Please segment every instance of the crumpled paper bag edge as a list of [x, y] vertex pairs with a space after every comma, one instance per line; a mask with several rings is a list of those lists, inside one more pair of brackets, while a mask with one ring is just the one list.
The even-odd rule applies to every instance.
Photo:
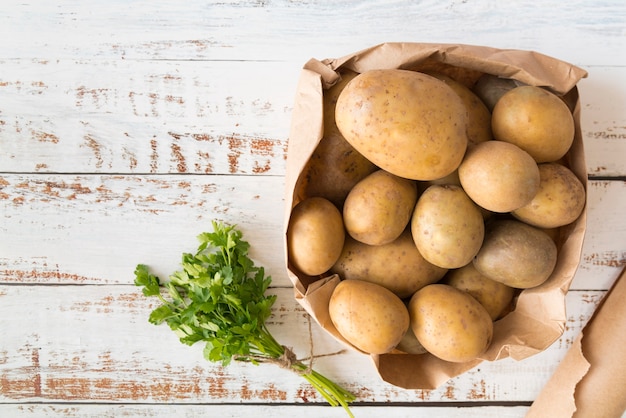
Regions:
[[[529, 409], [526, 418], [536, 418], [548, 416], [556, 418], [596, 416], [601, 417], [621, 417], [626, 411], [626, 367], [623, 362], [626, 357], [626, 336], [616, 331], [626, 329], [626, 309], [623, 302], [626, 297], [626, 268], [624, 268], [609, 290], [600, 302], [586, 324], [577, 336], [552, 375]], [[623, 377], [618, 383], [608, 381], [607, 376]], [[604, 327], [600, 335], [594, 335], [595, 327]], [[616, 333], [608, 336], [604, 331], [608, 326]], [[615, 341], [621, 334], [621, 341]], [[608, 342], [610, 347], [606, 348]]]

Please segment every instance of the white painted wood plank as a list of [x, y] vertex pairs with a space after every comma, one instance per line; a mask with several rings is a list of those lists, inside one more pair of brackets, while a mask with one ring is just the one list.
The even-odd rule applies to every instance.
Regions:
[[[232, 364], [226, 368], [203, 360], [201, 344], [191, 347], [181, 344], [167, 325], [155, 326], [147, 322], [148, 314], [156, 305], [133, 286], [5, 286], [0, 286], [0, 328], [4, 331], [0, 346], [0, 403], [31, 402], [68, 402], [177, 403], [186, 404], [209, 403], [287, 403], [324, 403], [322, 399], [299, 376], [271, 365]], [[605, 293], [601, 291], [577, 291], [567, 294], [568, 318], [565, 334], [548, 350], [518, 362], [509, 359], [482, 363], [474, 369], [445, 383], [437, 390], [407, 390], [393, 386], [381, 380], [368, 356], [349, 350], [336, 354], [345, 348], [314, 323], [311, 328], [315, 355], [330, 354], [316, 359], [314, 368], [356, 394], [358, 402], [404, 402], [419, 404], [462, 402], [530, 402], [535, 398]], [[293, 348], [299, 357], [309, 354], [309, 317], [293, 298], [291, 289], [272, 289], [278, 298], [267, 325], [279, 342]]]
[[291, 113], [300, 67], [281, 63], [264, 63], [253, 65], [237, 62], [110, 61], [106, 62], [42, 61], [19, 60], [1, 62], [0, 93], [5, 104], [0, 113], [0, 171], [147, 173], [283, 174]]
[[133, 270], [138, 263], [150, 264], [158, 274], [165, 277], [177, 268], [182, 253], [197, 249], [197, 234], [212, 230], [211, 220], [219, 220], [238, 225], [249, 242], [254, 243], [250, 253], [275, 279], [276, 285], [288, 285], [284, 265], [282, 233], [284, 181], [282, 177], [267, 176], [251, 177], [242, 176], [178, 175], [148, 176], [85, 175], [74, 176], [53, 175], [0, 175], [0, 281], [15, 283], [80, 283], [84, 284], [131, 283]]
[[[306, 407], [289, 405], [256, 405], [252, 406], [240, 405], [144, 405], [52, 404], [8, 405], [0, 405], [0, 415], [15, 418], [48, 418], [62, 416], [66, 418], [116, 418], [121, 416], [128, 417], [170, 417], [191, 418], [213, 416], [223, 418], [240, 418], [246, 416], [256, 416], [266, 418], [281, 417], [320, 418], [343, 418], [348, 417], [342, 409], [319, 405], [306, 405]], [[526, 406], [505, 407], [501, 406], [451, 407], [441, 406], [355, 406], [351, 408], [356, 418], [378, 418], [391, 415], [395, 418], [463, 418], [471, 417], [492, 418], [523, 418], [528, 410]]]
[[[168, 175], [148, 176], [102, 175], [6, 174], [0, 176], [0, 283], [43, 283], [122, 284], [132, 282], [132, 273], [137, 263], [145, 263], [153, 266], [158, 274], [165, 277], [177, 268], [182, 252], [195, 250], [197, 234], [211, 229], [211, 220], [216, 219], [239, 225], [252, 246], [252, 254], [260, 265], [264, 265], [273, 278], [275, 286], [288, 287], [292, 285], [286, 275], [283, 248], [283, 212], [284, 178], [272, 176], [244, 176]], [[589, 185], [587, 230], [579, 268], [572, 284], [573, 289], [607, 290], [626, 263], [626, 222], [623, 216], [623, 198], [626, 194], [626, 181], [590, 181]]]
[[[37, 61], [1, 61], [0, 90], [6, 105], [0, 113], [0, 171], [11, 172], [183, 173], [284, 175], [291, 114], [297, 81], [304, 61], [275, 63], [170, 61]], [[589, 68], [590, 76], [580, 82], [581, 119], [588, 171], [593, 176], [626, 176], [626, 165], [623, 158], [626, 152], [626, 67], [600, 67]]]
[[594, 1], [578, 0], [566, 2], [525, 0], [513, 2], [505, 7], [493, 0], [477, 2], [441, 1], [346, 1], [339, 3], [320, 0], [302, 2], [237, 0], [216, 2], [188, 1], [183, 6], [175, 0], [145, 3], [117, 0], [108, 2], [59, 0], [47, 2], [27, 2], [9, 0], [0, 12], [0, 58], [62, 59], [66, 58], [181, 59], [240, 60], [305, 60], [311, 55], [320, 58], [341, 56], [382, 42], [396, 41], [469, 43], [499, 47], [537, 50], [580, 65], [626, 65], [626, 48], [623, 41], [626, 4], [613, 0]]

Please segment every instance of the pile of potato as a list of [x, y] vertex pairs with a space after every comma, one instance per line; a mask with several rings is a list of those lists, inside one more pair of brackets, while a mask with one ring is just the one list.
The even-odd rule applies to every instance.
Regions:
[[329, 315], [338, 332], [357, 349], [373, 355], [392, 352], [429, 353], [448, 362], [467, 362], [480, 356], [491, 344], [494, 322], [514, 309], [515, 297], [521, 290], [541, 285], [549, 278], [557, 263], [559, 228], [578, 219], [586, 202], [584, 186], [567, 166], [564, 157], [573, 143], [575, 126], [571, 110], [563, 99], [545, 89], [486, 75], [470, 88], [446, 75], [388, 68], [360, 73], [344, 72], [340, 81], [324, 93], [324, 136], [305, 167], [301, 185], [303, 199], [292, 209], [287, 235], [290, 268], [313, 278], [337, 273], [341, 278], [329, 301]]

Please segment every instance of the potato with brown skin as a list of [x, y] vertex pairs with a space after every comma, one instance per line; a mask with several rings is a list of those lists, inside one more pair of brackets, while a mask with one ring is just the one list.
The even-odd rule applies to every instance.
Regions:
[[461, 267], [470, 262], [480, 249], [484, 236], [484, 223], [483, 216], [478, 206], [471, 200], [460, 186], [452, 185], [432, 185], [422, 193], [415, 207], [411, 220], [412, 237], [418, 250], [427, 261], [439, 267], [449, 269]]
[[329, 201], [320, 197], [313, 197], [301, 201], [292, 209], [287, 232], [288, 254], [290, 263], [303, 273], [313, 276], [327, 272], [340, 256], [345, 240], [345, 231], [341, 214], [337, 208]]
[[492, 319], [495, 320], [499, 318], [503, 312], [506, 312], [514, 297], [515, 289], [502, 283], [490, 279], [478, 272], [472, 262], [458, 269], [450, 270], [441, 282], [449, 285], [468, 293], [484, 306]]
[[512, 143], [527, 151], [538, 163], [555, 161], [563, 157], [570, 148], [574, 140], [575, 126], [573, 116], [570, 110], [563, 100], [554, 94], [542, 88], [534, 86], [522, 86], [511, 90], [502, 96], [493, 109], [492, 118], [492, 130], [495, 139]]
[[539, 164], [540, 178], [540, 186], [538, 192], [528, 204], [511, 212], [514, 217], [524, 222], [540, 228], [550, 229], [566, 225], [575, 221], [580, 215], [586, 203], [586, 194], [583, 184], [569, 168], [556, 163], [545, 163]]
[[512, 211], [529, 203], [538, 191], [540, 183], [540, 176], [537, 164], [529, 154], [515, 145], [505, 142], [493, 140], [481, 143], [468, 149], [467, 153], [458, 170], [459, 178], [463, 188], [473, 201], [482, 207], [492, 212], [503, 213]]
[[483, 74], [476, 82], [472, 88], [472, 90], [485, 104], [490, 112], [492, 112], [498, 100], [507, 92], [514, 88], [525, 84], [516, 80], [497, 76], [490, 74]]
[[339, 333], [349, 342], [357, 348], [369, 354], [382, 354], [390, 352], [401, 341], [409, 326], [409, 316], [407, 308], [400, 298], [386, 288], [376, 284], [358, 280], [344, 280], [338, 284], [331, 295], [328, 306], [330, 318]]
[[303, 195], [307, 197], [323, 197], [329, 200], [340, 209], [348, 193], [357, 182], [378, 169], [375, 165], [368, 160], [349, 144], [339, 131], [335, 122], [335, 109], [338, 96], [348, 82], [354, 78], [358, 73], [345, 70], [341, 75], [341, 79], [334, 85], [324, 92], [323, 104], [324, 116], [324, 134], [303, 171]]
[[341, 255], [330, 271], [339, 274], [341, 278], [348, 280], [362, 280], [378, 284], [390, 290], [401, 298], [407, 298], [424, 286], [440, 280], [448, 270], [436, 266], [426, 261], [416, 248], [409, 229], [407, 229], [395, 240], [387, 244], [376, 246], [368, 245], [355, 240], [348, 235]]
[[475, 359], [487, 350], [493, 337], [493, 322], [486, 309], [475, 299], [467, 293], [448, 285], [439, 283], [429, 285], [416, 292], [412, 297], [409, 303], [409, 310], [411, 327], [417, 339], [428, 352], [441, 359], [451, 362], [467, 362]]
[[557, 249], [556, 245], [550, 236], [542, 230], [516, 220], [497, 220], [487, 224], [485, 237], [483, 245], [473, 261], [474, 266], [482, 275], [511, 287], [522, 289], [535, 287], [544, 283], [551, 275], [556, 265], [557, 259]]
[[454, 171], [462, 160], [468, 143], [466, 131], [468, 115], [463, 102], [451, 87], [434, 77], [414, 71], [395, 69], [365, 71], [353, 79], [340, 94], [336, 108], [336, 124], [346, 140], [362, 154], [380, 168], [398, 176], [416, 180], [430, 180], [443, 177]]
[[396, 176], [384, 170], [378, 170], [365, 178], [355, 185], [346, 198], [343, 208], [343, 216], [345, 227], [349, 235], [361, 242], [371, 245], [382, 245], [393, 241], [400, 236], [408, 224], [417, 199], [417, 186], [414, 181]]
[[396, 347], [396, 349], [402, 352], [409, 354], [423, 354], [428, 352], [418, 340], [413, 331], [411, 327], [409, 328], [401, 340]]
[[462, 100], [468, 112], [467, 137], [470, 144], [476, 144], [493, 139], [491, 124], [491, 113], [483, 101], [471, 90], [466, 86], [450, 77], [439, 73], [428, 72], [428, 74], [443, 81], [455, 91]]

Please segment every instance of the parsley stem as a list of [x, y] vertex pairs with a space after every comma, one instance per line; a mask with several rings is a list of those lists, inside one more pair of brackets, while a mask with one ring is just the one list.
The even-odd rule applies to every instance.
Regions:
[[[347, 404], [355, 399], [354, 395], [310, 367], [310, 365], [306, 365], [301, 361], [291, 361], [287, 360], [283, 363], [277, 362], [281, 367], [287, 367], [307, 380], [326, 401], [332, 406], [336, 406], [341, 405], [346, 411], [350, 418], [354, 418]], [[266, 354], [275, 359], [282, 359], [285, 355], [287, 348], [279, 344], [267, 328], [263, 325], [261, 332], [263, 343], [268, 349]]]

